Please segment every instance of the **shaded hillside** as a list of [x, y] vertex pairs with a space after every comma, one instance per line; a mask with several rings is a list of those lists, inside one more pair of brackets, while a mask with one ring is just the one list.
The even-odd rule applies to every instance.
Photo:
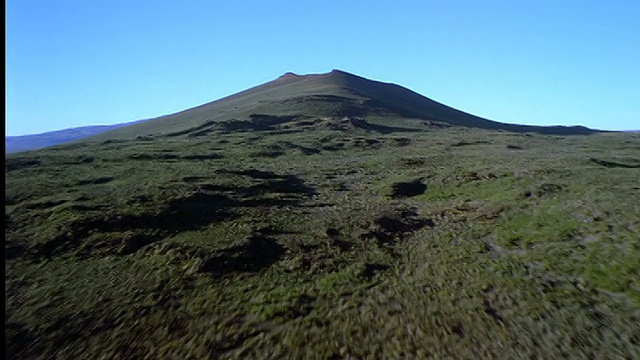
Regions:
[[6, 153], [10, 153], [23, 151], [40, 149], [69, 142], [76, 140], [81, 139], [136, 123], [136, 122], [99, 126], [90, 126], [66, 129], [38, 134], [18, 136], [5, 136], [5, 147]]
[[[512, 125], [492, 121], [468, 114], [439, 103], [398, 85], [373, 81], [341, 71], [335, 70], [326, 74], [300, 76], [288, 73], [275, 80], [216, 101], [174, 114], [161, 117], [152, 121], [105, 133], [92, 138], [98, 140], [132, 138], [139, 136], [160, 136], [173, 133], [186, 132], [190, 129], [217, 122], [242, 121], [249, 119], [251, 115], [258, 114], [278, 117], [291, 116], [316, 118], [333, 117], [358, 117], [370, 119], [387, 126], [394, 126], [405, 118], [447, 126], [458, 126], [519, 132], [533, 132], [551, 134], [590, 134], [592, 130], [582, 127], [543, 127]], [[418, 129], [424, 129], [423, 124], [414, 122], [412, 126]]]

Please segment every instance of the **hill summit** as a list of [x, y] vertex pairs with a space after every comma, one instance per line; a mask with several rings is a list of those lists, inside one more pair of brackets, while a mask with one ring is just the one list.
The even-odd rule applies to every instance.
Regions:
[[209, 129], [222, 125], [240, 126], [239, 122], [252, 121], [254, 127], [272, 126], [302, 119], [357, 118], [371, 120], [385, 126], [398, 126], [401, 122], [415, 130], [423, 130], [427, 128], [457, 126], [518, 132], [534, 132], [550, 134], [587, 134], [593, 131], [584, 127], [566, 127], [562, 126], [546, 127], [507, 124], [493, 121], [460, 111], [435, 101], [399, 85], [371, 80], [339, 70], [323, 74], [300, 75], [288, 72], [274, 80], [224, 98], [180, 112], [128, 127], [98, 135], [97, 139], [118, 138], [131, 138], [139, 136], [192, 135], [196, 133], [203, 134]]

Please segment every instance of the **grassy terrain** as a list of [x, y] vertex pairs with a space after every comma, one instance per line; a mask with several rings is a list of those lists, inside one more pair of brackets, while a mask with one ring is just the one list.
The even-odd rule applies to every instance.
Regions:
[[210, 124], [161, 137], [73, 144], [10, 156], [6, 159], [5, 232], [6, 349], [9, 358], [453, 358], [638, 358], [640, 343], [640, 134], [613, 133], [566, 137], [464, 129], [455, 127], [416, 132], [357, 119], [294, 117], [253, 121]]

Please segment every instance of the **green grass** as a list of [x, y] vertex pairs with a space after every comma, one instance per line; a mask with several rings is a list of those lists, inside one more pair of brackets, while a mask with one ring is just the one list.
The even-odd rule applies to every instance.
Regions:
[[[5, 208], [5, 239], [6, 345], [14, 358], [367, 358], [591, 358], [634, 358], [640, 347], [639, 245], [640, 213], [639, 169], [614, 164], [633, 165], [640, 159], [639, 134], [602, 134], [567, 137], [517, 134], [452, 128], [418, 132], [379, 133], [354, 127], [343, 131], [320, 128], [293, 133], [277, 133], [262, 131], [225, 133], [217, 129], [205, 138], [182, 136], [149, 140], [77, 144], [7, 156]], [[424, 193], [406, 197], [393, 197], [393, 186], [418, 179], [427, 187]], [[324, 149], [325, 145], [338, 143], [343, 147]], [[279, 153], [264, 152], [276, 146]]]

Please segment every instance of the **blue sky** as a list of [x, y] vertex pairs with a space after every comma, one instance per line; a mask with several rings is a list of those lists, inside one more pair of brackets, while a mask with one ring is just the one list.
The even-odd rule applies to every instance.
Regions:
[[292, 1], [234, 1], [6, 0], [6, 105], [5, 122], [7, 135], [30, 134], [78, 126], [119, 123], [173, 113], [217, 99], [273, 79], [288, 71], [300, 74], [329, 72], [338, 69], [377, 80], [397, 83], [447, 105], [497, 121], [530, 124], [582, 125], [603, 129], [628, 130], [640, 127], [640, 1], [527, 1]]

